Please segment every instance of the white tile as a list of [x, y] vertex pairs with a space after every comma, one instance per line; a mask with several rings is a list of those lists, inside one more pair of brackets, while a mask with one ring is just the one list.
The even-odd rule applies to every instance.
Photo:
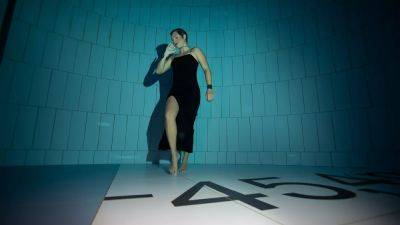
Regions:
[[[153, 197], [145, 198], [135, 198], [103, 201], [93, 222], [94, 225], [117, 224], [187, 224], [291, 224], [299, 225], [304, 224], [310, 225], [317, 224], [372, 224], [376, 221], [380, 224], [389, 224], [400, 216], [395, 213], [400, 209], [398, 197], [386, 194], [380, 194], [365, 192], [358, 189], [366, 188], [396, 192], [395, 185], [382, 184], [364, 185], [352, 185], [340, 183], [317, 175], [316, 173], [344, 176], [364, 177], [358, 174], [366, 171], [358, 169], [319, 167], [244, 165], [189, 165], [185, 175], [172, 176], [167, 173], [169, 163], [158, 166], [148, 165], [121, 165], [121, 166], [106, 196], [153, 194]], [[265, 188], [244, 182], [238, 179], [265, 178], [268, 177], [277, 177], [273, 179], [255, 180], [260, 183], [266, 185], [273, 183], [287, 182], [306, 183], [329, 186], [343, 189], [355, 193], [355, 198], [326, 200], [301, 198], [284, 195], [286, 193], [295, 193], [314, 196], [334, 196], [337, 192], [322, 187], [297, 184], [293, 185], [279, 185], [273, 188]], [[261, 195], [252, 202], [230, 199], [229, 195], [206, 185], [199, 189], [188, 201], [188, 205], [176, 206], [171, 202], [200, 182], [206, 181], [244, 195], [257, 194]], [[213, 199], [213, 198], [229, 197], [226, 201], [190, 204], [190, 201]], [[254, 202], [275, 206], [275, 208], [260, 209]], [[355, 180], [341, 179], [350, 182]]]

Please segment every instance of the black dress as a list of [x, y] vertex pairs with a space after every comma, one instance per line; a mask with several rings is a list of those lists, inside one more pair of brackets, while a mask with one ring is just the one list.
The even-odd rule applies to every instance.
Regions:
[[[193, 152], [193, 146], [194, 124], [200, 103], [200, 91], [197, 79], [197, 72], [198, 62], [191, 53], [181, 56], [175, 57], [171, 63], [173, 74], [173, 81], [172, 86], [167, 96], [174, 96], [177, 101], [179, 106], [179, 110], [176, 118], [177, 128], [176, 147], [178, 151], [185, 151], [191, 153]], [[158, 147], [159, 150], [165, 150], [170, 149], [165, 127]]]

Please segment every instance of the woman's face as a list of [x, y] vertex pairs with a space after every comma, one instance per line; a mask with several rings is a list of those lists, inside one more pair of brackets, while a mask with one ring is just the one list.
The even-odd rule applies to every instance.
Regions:
[[171, 36], [171, 39], [173, 43], [175, 46], [176, 47], [181, 47], [183, 46], [185, 42], [184, 38], [175, 31], [174, 31]]

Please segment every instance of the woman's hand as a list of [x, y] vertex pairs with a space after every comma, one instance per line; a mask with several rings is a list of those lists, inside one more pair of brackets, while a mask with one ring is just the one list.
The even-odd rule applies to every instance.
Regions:
[[164, 57], [168, 57], [170, 55], [175, 53], [175, 47], [173, 43], [169, 43], [164, 53]]
[[206, 100], [208, 101], [212, 101], [214, 97], [214, 94], [212, 89], [207, 89], [206, 94]]

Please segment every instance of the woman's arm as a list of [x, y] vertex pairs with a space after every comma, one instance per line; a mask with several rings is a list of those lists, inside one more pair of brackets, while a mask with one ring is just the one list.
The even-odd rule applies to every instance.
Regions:
[[197, 57], [204, 72], [206, 80], [206, 84], [209, 85], [213, 84], [212, 83], [211, 71], [209, 67], [205, 56], [201, 50], [201, 49], [196, 47], [193, 51]]
[[158, 64], [155, 72], [160, 75], [164, 73], [166, 71], [171, 67], [172, 58], [171, 54], [170, 57], [163, 56], [163, 57]]

